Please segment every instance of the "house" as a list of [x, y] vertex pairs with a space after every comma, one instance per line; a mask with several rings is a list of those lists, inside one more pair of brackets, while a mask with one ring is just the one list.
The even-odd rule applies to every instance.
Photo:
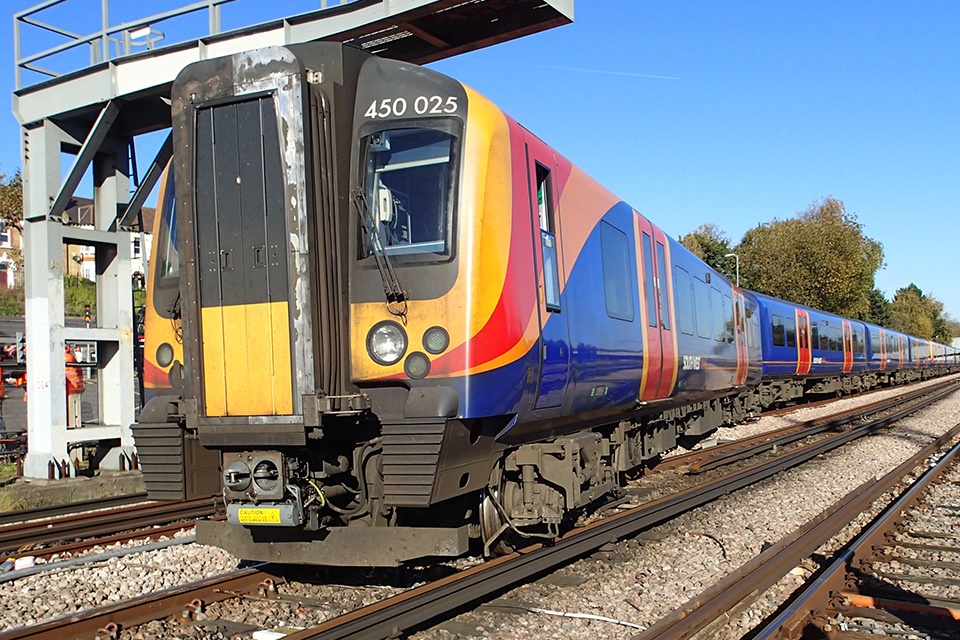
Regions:
[[[132, 259], [131, 270], [135, 279], [139, 278], [144, 285], [148, 258], [152, 243], [152, 235], [155, 213], [155, 209], [150, 207], [142, 207], [143, 232], [131, 234], [131, 255]], [[95, 247], [90, 246], [64, 245], [64, 254], [65, 268], [68, 275], [75, 275], [91, 281], [96, 281]], [[94, 208], [92, 199], [76, 197], [72, 202], [73, 206], [69, 207], [66, 211], [70, 224], [94, 229]]]

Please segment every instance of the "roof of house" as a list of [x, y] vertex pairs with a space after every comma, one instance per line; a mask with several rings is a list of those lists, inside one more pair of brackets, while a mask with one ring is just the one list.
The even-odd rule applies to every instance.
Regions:
[[[74, 197], [65, 212], [69, 218], [70, 223], [82, 226], [86, 225], [95, 226], [93, 199], [81, 197]], [[156, 212], [154, 208], [144, 206], [142, 209], [143, 231], [147, 233], [151, 233], [153, 229], [153, 225]], [[134, 221], [132, 227], [137, 228], [137, 222]]]

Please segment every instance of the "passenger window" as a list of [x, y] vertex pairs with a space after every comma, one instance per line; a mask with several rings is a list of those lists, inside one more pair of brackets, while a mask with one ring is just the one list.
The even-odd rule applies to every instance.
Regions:
[[783, 317], [774, 314], [771, 319], [772, 329], [773, 346], [785, 346], [785, 335]]
[[819, 349], [819, 327], [815, 322], [811, 327], [811, 349]]
[[642, 239], [643, 265], [645, 282], [646, 302], [648, 325], [654, 327], [658, 326], [656, 294], [654, 284], [654, 279], [652, 259], [652, 244], [651, 237], [646, 233], [642, 233]]
[[600, 232], [602, 264], [606, 310], [609, 317], [630, 322], [634, 320], [634, 304], [633, 289], [630, 272], [629, 249], [626, 235], [620, 230], [605, 222], [601, 222]]
[[790, 348], [796, 348], [796, 333], [795, 320], [792, 318], [787, 318], [784, 323], [785, 324], [786, 342], [786, 346]]
[[735, 319], [733, 311], [732, 302], [730, 297], [725, 295], [723, 300], [724, 308], [724, 329], [726, 342], [730, 343], [734, 343], [735, 327]]
[[712, 320], [714, 324], [713, 329], [714, 339], [719, 342], [725, 341], [725, 324], [724, 320], [725, 316], [723, 306], [723, 297], [720, 291], [715, 288], [711, 287]]
[[669, 331], [670, 329], [667, 281], [665, 271], [665, 249], [663, 244], [657, 241], [658, 279], [658, 287], [660, 295], [660, 320], [662, 328]]
[[704, 282], [698, 278], [694, 278], [695, 307], [696, 315], [697, 334], [700, 338], [707, 339], [711, 338], [712, 325], [710, 295], [710, 287]]
[[692, 282], [690, 274], [680, 266], [675, 266], [674, 284], [677, 307], [677, 312], [679, 315], [678, 324], [681, 332], [688, 335], [693, 335], [694, 331], [694, 304]]

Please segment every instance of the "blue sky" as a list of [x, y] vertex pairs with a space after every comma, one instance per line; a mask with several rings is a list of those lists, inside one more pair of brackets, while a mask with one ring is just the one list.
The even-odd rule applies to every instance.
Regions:
[[[960, 2], [718, 2], [614, 0], [575, 0], [575, 24], [431, 65], [477, 89], [676, 238], [703, 223], [718, 224], [735, 242], [753, 225], [788, 216], [829, 195], [842, 200], [863, 226], [865, 234], [883, 244], [887, 266], [877, 274], [876, 285], [889, 296], [911, 282], [943, 302], [950, 316], [960, 319], [960, 257], [955, 234], [960, 206]], [[0, 170], [9, 173], [19, 165], [19, 128], [11, 114], [0, 114]], [[12, 36], [9, 27], [0, 36], [0, 89], [9, 95], [13, 88]], [[188, 3], [147, 0], [135, 3], [113, 1], [114, 11], [136, 9], [140, 15]], [[62, 10], [89, 12], [75, 18], [89, 20], [100, 4], [92, 0], [69, 0]], [[7, 2], [10, 13], [33, 3]]]

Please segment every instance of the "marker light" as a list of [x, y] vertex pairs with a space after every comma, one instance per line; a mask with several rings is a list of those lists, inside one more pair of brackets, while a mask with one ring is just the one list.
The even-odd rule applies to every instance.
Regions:
[[430, 362], [427, 356], [420, 352], [414, 352], [409, 355], [405, 361], [404, 366], [405, 373], [412, 379], [422, 379], [429, 373], [430, 367]]
[[424, 348], [428, 353], [435, 354], [442, 353], [449, 345], [449, 335], [442, 327], [436, 326], [428, 329], [423, 336], [423, 344]]
[[174, 356], [174, 351], [172, 346], [168, 343], [163, 343], [157, 348], [156, 356], [157, 364], [161, 367], [166, 367], [172, 363]]

